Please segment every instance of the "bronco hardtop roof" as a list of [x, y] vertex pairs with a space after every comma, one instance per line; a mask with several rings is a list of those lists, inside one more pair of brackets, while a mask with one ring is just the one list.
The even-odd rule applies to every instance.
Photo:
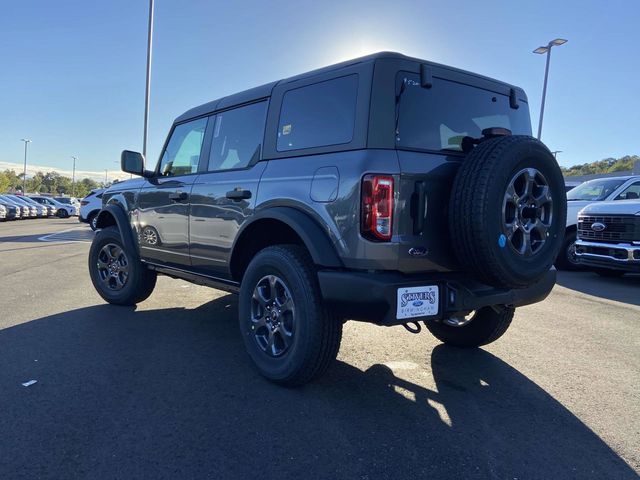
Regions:
[[350, 66], [358, 64], [373, 63], [381, 59], [393, 59], [419, 63], [467, 75], [506, 86], [517, 90], [521, 98], [526, 96], [520, 88], [495, 79], [460, 69], [413, 57], [408, 56], [395, 52], [384, 51], [353, 59], [306, 72], [298, 75], [272, 82], [211, 101], [191, 109], [176, 118], [174, 123], [179, 123], [189, 119], [208, 114], [216, 110], [222, 109], [268, 97], [275, 86], [324, 74]]

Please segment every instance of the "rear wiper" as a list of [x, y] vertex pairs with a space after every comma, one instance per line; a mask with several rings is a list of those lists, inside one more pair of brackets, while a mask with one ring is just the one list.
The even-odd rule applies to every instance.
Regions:
[[407, 78], [404, 78], [401, 85], [399, 93], [396, 95], [395, 108], [395, 138], [397, 143], [399, 140], [399, 123], [400, 105], [400, 101], [402, 96], [406, 89]]

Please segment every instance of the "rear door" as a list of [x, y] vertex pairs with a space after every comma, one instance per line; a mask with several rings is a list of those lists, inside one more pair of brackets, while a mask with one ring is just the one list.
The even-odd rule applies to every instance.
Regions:
[[416, 71], [398, 71], [395, 80], [397, 107], [396, 144], [401, 173], [399, 189], [400, 198], [406, 201], [398, 214], [398, 231], [404, 244], [399, 253], [399, 267], [401, 271], [445, 270], [458, 268], [452, 254], [447, 216], [452, 185], [460, 162], [464, 160], [461, 144], [463, 137], [481, 138], [483, 129], [491, 127], [507, 128], [515, 134], [531, 135], [531, 128], [526, 98], [519, 98], [517, 108], [511, 107], [509, 86], [459, 72], [447, 71], [433, 67], [430, 88], [422, 87], [420, 72]]
[[139, 193], [138, 204], [134, 220], [138, 233], [141, 256], [146, 260], [158, 263], [179, 266], [190, 265], [189, 252], [189, 206], [192, 187], [197, 175], [208, 119], [204, 117], [179, 124], [174, 127], [166, 144], [154, 177], [146, 182]]
[[208, 120], [213, 126], [210, 152], [202, 173], [196, 178], [191, 195], [190, 230], [190, 254], [193, 267], [202, 273], [221, 278], [229, 278], [229, 260], [232, 246], [240, 228], [253, 214], [259, 181], [266, 164], [260, 161], [268, 101], [264, 100], [218, 112]]

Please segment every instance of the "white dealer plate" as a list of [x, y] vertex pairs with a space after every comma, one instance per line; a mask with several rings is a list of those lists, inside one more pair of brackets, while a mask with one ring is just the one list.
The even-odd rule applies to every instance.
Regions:
[[437, 285], [401, 288], [397, 289], [397, 311], [396, 315], [397, 319], [404, 319], [418, 317], [435, 315], [438, 313], [439, 299], [439, 290]]

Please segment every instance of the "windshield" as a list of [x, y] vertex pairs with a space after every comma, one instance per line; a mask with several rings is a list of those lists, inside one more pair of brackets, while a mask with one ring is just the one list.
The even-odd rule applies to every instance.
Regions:
[[461, 151], [461, 141], [466, 136], [481, 138], [483, 128], [498, 127], [509, 129], [513, 134], [531, 135], [531, 127], [527, 102], [520, 101], [517, 110], [510, 107], [509, 96], [443, 79], [435, 78], [432, 87], [427, 89], [420, 86], [420, 75], [399, 71], [396, 81], [396, 92], [400, 92], [403, 82], [406, 84], [399, 103], [397, 146], [424, 150], [447, 151]]
[[15, 203], [19, 204], [23, 206], [32, 206], [20, 198], [12, 195], [8, 195], [7, 197], [13, 201]]
[[582, 200], [587, 201], [599, 201], [604, 200], [622, 185], [627, 180], [623, 179], [597, 179], [588, 181], [574, 188], [567, 193], [567, 201], [578, 201]]

